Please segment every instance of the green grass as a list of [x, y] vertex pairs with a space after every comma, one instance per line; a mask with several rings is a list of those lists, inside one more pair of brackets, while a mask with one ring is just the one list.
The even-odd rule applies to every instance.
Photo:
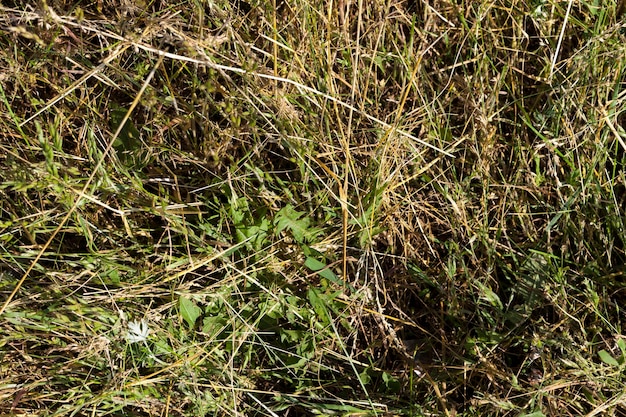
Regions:
[[35, 6], [9, 1], [0, 8], [0, 415], [111, 416], [220, 415], [464, 416], [625, 415], [626, 338], [622, 332], [625, 252], [624, 215], [626, 197], [623, 75], [626, 67], [626, 33], [617, 2], [484, 0], [469, 2], [252, 1], [46, 1]]

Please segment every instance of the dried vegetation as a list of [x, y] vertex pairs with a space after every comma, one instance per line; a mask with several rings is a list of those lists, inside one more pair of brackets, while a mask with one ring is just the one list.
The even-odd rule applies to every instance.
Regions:
[[37, 4], [6, 0], [0, 8], [0, 329], [0, 415], [270, 415], [438, 415], [457, 416], [625, 415], [626, 342], [622, 330], [624, 291], [625, 130], [623, 126], [626, 37], [620, 6], [614, 2], [486, 0], [467, 2], [446, 1], [186, 0], [176, 3], [159, 0], [43, 1]]

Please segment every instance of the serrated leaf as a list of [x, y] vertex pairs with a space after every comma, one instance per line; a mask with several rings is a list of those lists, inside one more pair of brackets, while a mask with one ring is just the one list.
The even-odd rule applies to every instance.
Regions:
[[618, 361], [609, 353], [605, 350], [602, 350], [598, 352], [598, 354], [600, 358], [604, 363], [609, 365], [612, 366], [618, 367], [619, 365]]
[[201, 315], [202, 311], [193, 300], [191, 300], [183, 296], [179, 297], [179, 308], [182, 318], [186, 321], [190, 328], [193, 328], [197, 319]]
[[295, 240], [300, 243], [304, 242], [305, 237], [307, 237], [308, 230], [310, 223], [310, 218], [302, 215], [306, 213], [295, 211], [291, 205], [288, 205], [281, 209], [276, 215], [276, 219], [275, 223], [276, 227], [276, 232], [279, 233], [286, 229], [291, 232]]

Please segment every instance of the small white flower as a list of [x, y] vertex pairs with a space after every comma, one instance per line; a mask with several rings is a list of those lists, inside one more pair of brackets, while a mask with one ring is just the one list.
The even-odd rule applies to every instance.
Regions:
[[147, 324], [143, 319], [139, 322], [133, 321], [128, 323], [128, 331], [126, 337], [129, 343], [137, 343], [146, 341], [149, 334], [150, 330]]

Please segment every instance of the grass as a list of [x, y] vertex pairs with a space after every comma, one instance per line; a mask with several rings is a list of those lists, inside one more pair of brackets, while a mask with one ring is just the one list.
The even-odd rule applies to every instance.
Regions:
[[625, 156], [623, 73], [626, 66], [622, 2], [482, 0], [473, 2], [338, 2], [265, 0], [243, 1], [47, 1], [36, 4], [4, 1], [0, 15], [0, 323], [0, 415], [111, 416], [219, 415], [468, 416], [626, 415], [625, 394], [626, 339], [623, 333]]

